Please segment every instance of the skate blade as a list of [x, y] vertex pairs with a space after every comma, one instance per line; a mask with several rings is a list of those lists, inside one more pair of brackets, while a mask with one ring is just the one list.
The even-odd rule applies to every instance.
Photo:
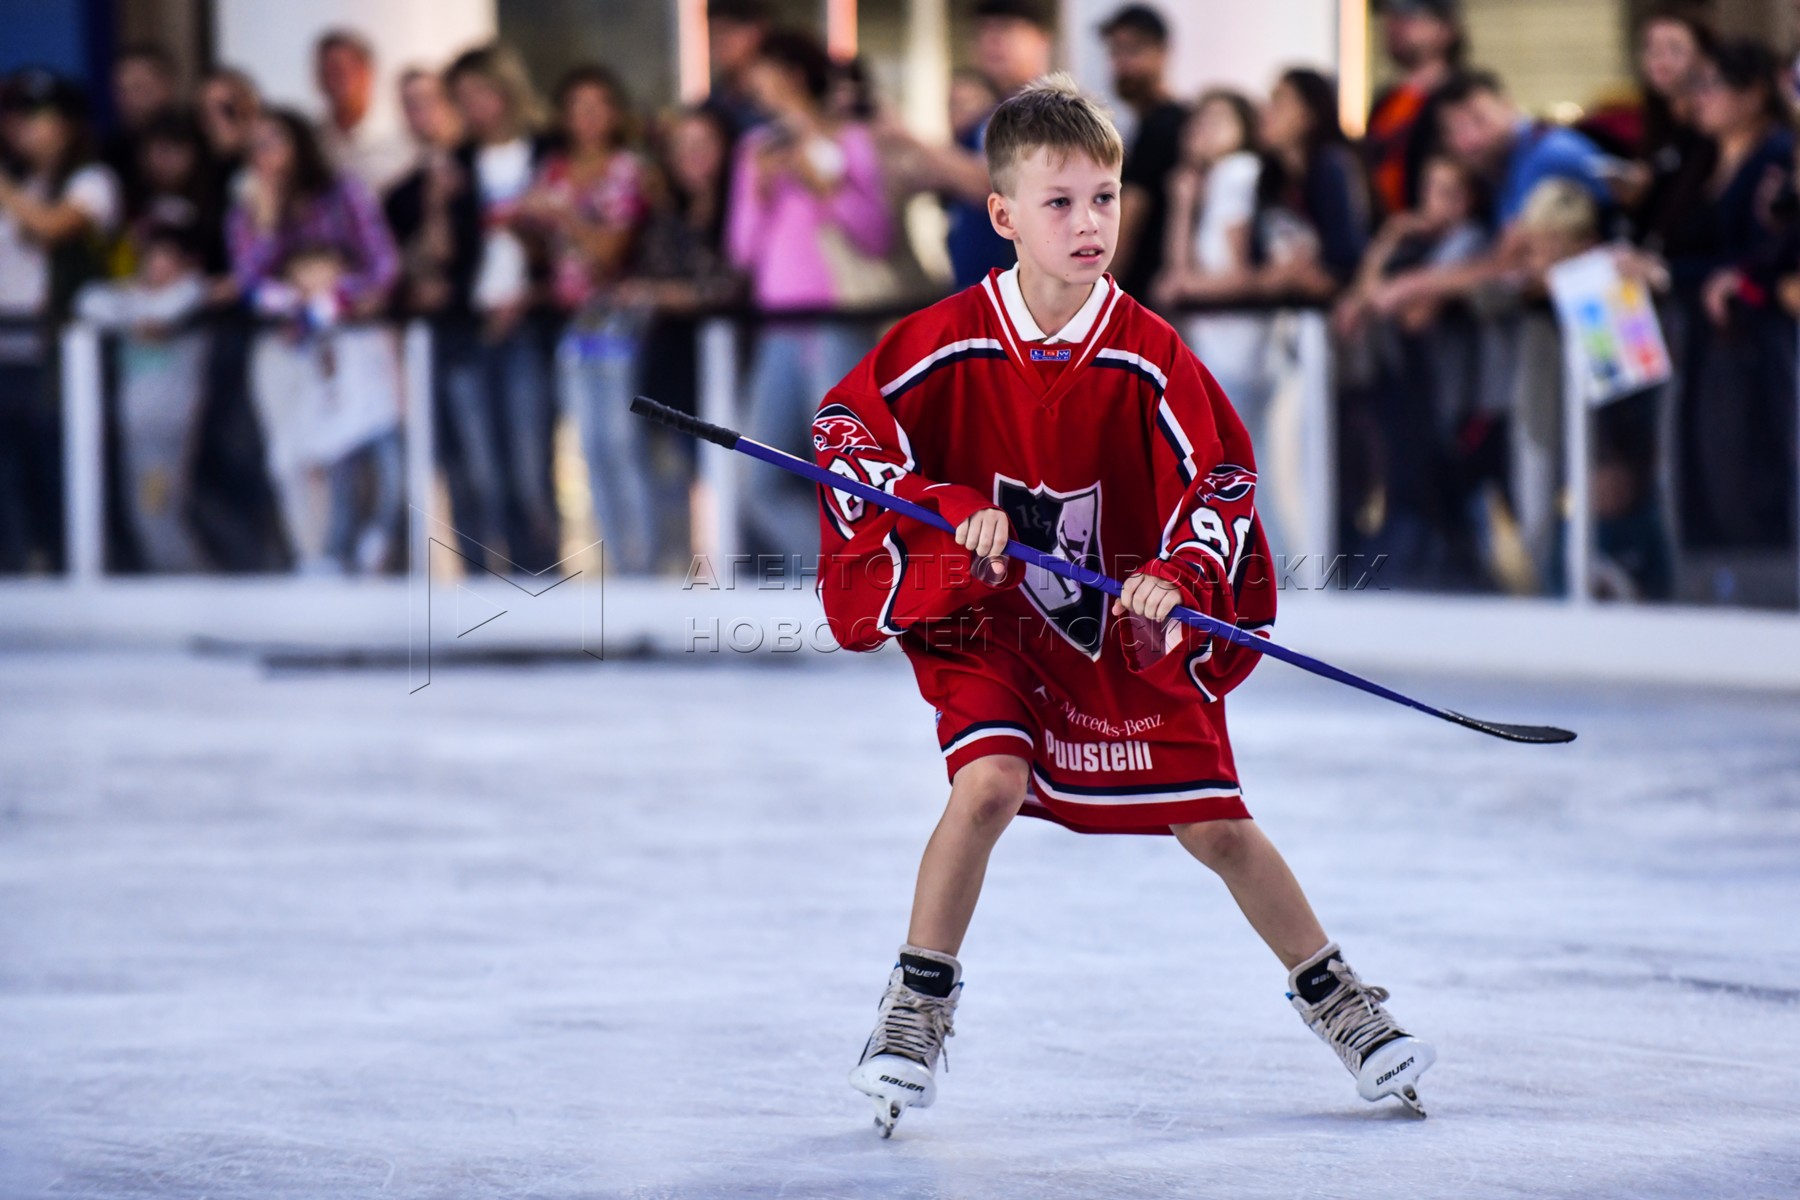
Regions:
[[1415, 1087], [1409, 1085], [1394, 1094], [1412, 1115], [1422, 1119], [1428, 1115], [1423, 1106]]
[[894, 1129], [904, 1109], [903, 1105], [898, 1101], [874, 1097], [875, 1113], [875, 1126], [883, 1139], [891, 1138]]

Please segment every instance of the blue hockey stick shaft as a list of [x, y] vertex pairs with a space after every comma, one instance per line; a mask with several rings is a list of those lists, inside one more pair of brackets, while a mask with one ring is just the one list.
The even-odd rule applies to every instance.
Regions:
[[[1177, 606], [1170, 615], [1183, 623], [1231, 643], [1442, 720], [1510, 741], [1546, 744], [1571, 742], [1577, 735], [1561, 728], [1485, 721], [1424, 702], [1186, 606]], [[834, 473], [798, 457], [640, 396], [630, 404], [634, 413], [801, 476], [821, 486], [845, 493], [954, 535], [955, 528], [937, 512], [867, 484]], [[1009, 538], [1004, 551], [1010, 557], [1116, 597], [1123, 591], [1120, 581]]]

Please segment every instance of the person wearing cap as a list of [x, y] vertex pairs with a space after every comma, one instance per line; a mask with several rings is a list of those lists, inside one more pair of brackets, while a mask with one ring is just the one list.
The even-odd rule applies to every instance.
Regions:
[[1113, 271], [1121, 289], [1147, 304], [1152, 283], [1162, 268], [1167, 212], [1167, 182], [1180, 157], [1182, 131], [1190, 111], [1172, 98], [1165, 81], [1169, 42], [1168, 25], [1156, 10], [1144, 4], [1127, 4], [1098, 28], [1107, 46], [1115, 93], [1137, 116], [1137, 127], [1125, 158], [1122, 173], [1122, 207]]
[[1379, 217], [1413, 209], [1418, 204], [1423, 166], [1438, 144], [1437, 93], [1462, 64], [1467, 47], [1458, 0], [1377, 0], [1385, 50], [1399, 77], [1373, 99], [1363, 142], [1364, 157]]
[[0, 466], [0, 573], [17, 573], [31, 568], [60, 569], [62, 555], [59, 409], [49, 389], [55, 345], [43, 327], [65, 316], [76, 288], [101, 271], [103, 243], [119, 224], [122, 205], [117, 177], [94, 157], [84, 95], [76, 86], [40, 69], [28, 69], [15, 76], [7, 93], [6, 170], [0, 170]]

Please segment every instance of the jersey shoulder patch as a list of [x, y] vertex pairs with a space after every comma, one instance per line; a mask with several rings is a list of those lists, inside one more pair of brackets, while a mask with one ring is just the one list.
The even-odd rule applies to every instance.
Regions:
[[830, 402], [821, 407], [813, 420], [811, 434], [815, 452], [819, 454], [848, 454], [858, 450], [880, 450], [880, 444], [864, 422], [852, 409], [842, 403]]

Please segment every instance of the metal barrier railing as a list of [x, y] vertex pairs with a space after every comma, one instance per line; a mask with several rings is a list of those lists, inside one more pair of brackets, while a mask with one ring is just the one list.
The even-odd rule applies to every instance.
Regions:
[[[1255, 313], [1293, 318], [1299, 376], [1302, 479], [1288, 484], [1302, 487], [1303, 518], [1295, 539], [1312, 553], [1329, 558], [1337, 553], [1335, 422], [1331, 344], [1325, 311], [1315, 300], [1273, 297], [1254, 305], [1199, 304], [1186, 307], [1184, 313]], [[731, 428], [741, 428], [740, 382], [743, 377], [738, 334], [744, 323], [771, 321], [865, 325], [909, 315], [914, 307], [840, 310], [791, 310], [772, 314], [733, 309], [714, 310], [701, 321], [697, 351], [699, 367], [699, 414], [702, 419]], [[738, 457], [718, 447], [703, 444], [698, 451], [698, 481], [701, 498], [695, 533], [695, 552], [727, 561], [741, 552], [738, 472], [743, 466]]]
[[[59, 330], [62, 363], [64, 518], [69, 578], [91, 585], [106, 578], [105, 378], [102, 331], [74, 322]], [[1284, 316], [1293, 335], [1291, 361], [1297, 377], [1300, 478], [1280, 480], [1281, 487], [1299, 488], [1300, 527], [1291, 531], [1294, 547], [1329, 558], [1338, 552], [1337, 417], [1334, 350], [1325, 312], [1318, 305], [1273, 299], [1255, 310]], [[1580, 609], [1596, 602], [1588, 585], [1595, 561], [1590, 408], [1569, 399], [1580, 394], [1577, 368], [1566, 354], [1562, 372], [1562, 562], [1565, 602]], [[740, 333], [745, 325], [769, 320], [869, 324], [899, 317], [905, 310], [814, 311], [760, 314], [741, 309], [714, 309], [698, 315], [696, 344], [699, 416], [714, 423], [740, 428], [743, 417]], [[433, 442], [433, 332], [423, 321], [403, 326], [402, 348], [404, 473], [408, 508], [449, 529], [447, 515], [436, 511], [437, 454]], [[742, 552], [739, 465], [729, 453], [706, 444], [698, 449], [693, 529], [693, 551], [725, 561]], [[418, 572], [427, 568], [426, 538], [409, 538], [410, 565]], [[1192, 311], [1245, 311], [1227, 306], [1196, 306]], [[1800, 530], [1800, 494], [1796, 494], [1796, 528]], [[1800, 383], [1795, 388], [1796, 413], [1800, 415]]]
[[84, 323], [65, 326], [61, 334], [63, 408], [65, 549], [70, 577], [77, 582], [91, 582], [103, 576], [105, 548], [104, 412], [100, 330]]
[[[67, 575], [72, 582], [89, 585], [107, 578], [107, 490], [105, 438], [107, 429], [105, 349], [112, 332], [89, 323], [74, 320], [56, 331], [59, 351], [63, 478], [62, 518]], [[405, 488], [408, 505], [429, 513], [435, 493], [436, 462], [431, 403], [433, 378], [431, 330], [420, 320], [397, 326], [401, 336], [401, 419]], [[415, 567], [424, 566], [423, 549], [412, 547]], [[373, 321], [354, 323], [395, 329], [394, 322]]]

